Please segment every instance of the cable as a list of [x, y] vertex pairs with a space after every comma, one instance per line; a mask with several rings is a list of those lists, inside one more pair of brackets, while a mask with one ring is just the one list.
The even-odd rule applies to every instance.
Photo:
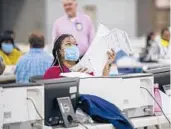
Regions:
[[79, 122], [79, 124], [83, 126], [85, 129], [90, 129], [88, 127], [83, 124], [84, 123]]
[[86, 129], [90, 129], [82, 123], [78, 121], [74, 120], [71, 122], [77, 123], [81, 125]]
[[164, 112], [161, 106], [160, 105], [150, 92], [147, 88], [141, 87], [139, 88], [146, 90], [153, 99], [157, 104], [165, 117], [169, 123], [169, 127], [171, 123], [169, 119]]
[[[40, 113], [39, 112], [34, 102], [31, 98], [27, 98], [27, 100], [30, 100], [34, 107], [36, 112], [39, 116], [41, 119], [42, 120], [44, 120]], [[73, 122], [78, 123], [84, 127], [86, 128], [84, 129], [90, 129], [82, 123], [77, 121], [73, 121]], [[49, 124], [49, 123], [45, 121], [45, 123], [49, 126], [51, 126], [51, 124]]]
[[49, 126], [51, 126], [51, 124], [50, 124], [46, 121], [44, 119], [39, 112], [33, 100], [34, 99], [28, 98], [26, 99], [32, 102], [30, 103], [34, 104], [33, 105], [36, 112], [39, 116], [41, 119], [41, 120], [45, 121], [45, 123]]

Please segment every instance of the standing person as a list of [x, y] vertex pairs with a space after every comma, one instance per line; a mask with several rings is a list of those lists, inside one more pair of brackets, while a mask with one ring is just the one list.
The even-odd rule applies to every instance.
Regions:
[[20, 59], [18, 63], [17, 64], [15, 74], [16, 72], [16, 81], [19, 83], [28, 83], [30, 78], [30, 77], [38, 75], [44, 75], [44, 72], [51, 66], [52, 62], [53, 61], [51, 56], [50, 56], [46, 53], [45, 53], [43, 49], [45, 45], [45, 40], [43, 35], [39, 33], [33, 33], [29, 36], [30, 50], [30, 51], [22, 57]]
[[170, 48], [169, 50], [170, 46], [170, 32], [168, 28], [163, 28], [165, 29], [162, 29], [161, 33], [160, 48], [161, 48], [160, 51], [161, 49], [160, 55], [161, 53], [161, 58], [169, 58], [170, 54], [169, 56], [169, 52]]
[[78, 12], [77, 11], [77, 1], [75, 0], [62, 0], [64, 11], [65, 9], [66, 15], [56, 20], [56, 21], [54, 24], [52, 34], [52, 39], [54, 43], [56, 38], [57, 39], [60, 35], [65, 34], [69, 34], [73, 35], [76, 39], [80, 53], [80, 57], [82, 57], [85, 53], [90, 45], [94, 37], [95, 33], [93, 25], [91, 19], [86, 15], [82, 13]]

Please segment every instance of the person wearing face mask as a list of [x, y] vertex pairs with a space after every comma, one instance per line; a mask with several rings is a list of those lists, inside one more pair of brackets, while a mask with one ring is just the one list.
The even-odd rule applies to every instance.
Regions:
[[[51, 79], [58, 78], [62, 77], [59, 75], [62, 73], [71, 72], [70, 70], [79, 60], [79, 54], [80, 56], [79, 50], [77, 46], [76, 42], [73, 36], [72, 35], [64, 34], [63, 34], [55, 41], [54, 46], [52, 53], [54, 57], [54, 60], [52, 66], [46, 71], [44, 75], [44, 79]], [[110, 69], [115, 59], [115, 55], [113, 51], [107, 53], [108, 57], [108, 60], [103, 70], [102, 76], [109, 76], [110, 72]], [[78, 72], [86, 72], [87, 69], [85, 68], [83, 68], [77, 71]], [[93, 73], [88, 73], [91, 75], [93, 75]]]
[[5, 29], [4, 34], [10, 35], [13, 39], [15, 43], [14, 45], [14, 49], [15, 48], [20, 51], [20, 50], [17, 46], [15, 41], [16, 35], [15, 37], [15, 32], [12, 30], [6, 30]]
[[5, 33], [1, 35], [0, 42], [0, 56], [1, 56], [3, 60], [5, 65], [16, 65], [17, 62], [20, 57], [21, 57], [22, 53], [23, 52], [21, 52], [17, 49], [14, 47], [14, 41], [12, 37], [10, 36], [12, 35], [5, 34]]

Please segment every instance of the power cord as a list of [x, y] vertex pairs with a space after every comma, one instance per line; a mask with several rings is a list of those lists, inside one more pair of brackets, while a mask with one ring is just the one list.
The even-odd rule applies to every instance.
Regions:
[[[33, 99], [29, 98], [26, 99], [32, 102], [30, 103], [32, 103], [37, 114], [38, 114], [42, 121], [43, 120], [44, 120], [40, 113], [39, 112], [37, 108], [35, 103], [34, 103]], [[90, 129], [82, 123], [78, 121], [74, 121], [72, 122], [78, 123], [84, 127], [86, 129]], [[51, 126], [51, 124], [49, 124], [49, 123], [45, 121], [45, 123], [49, 126]], [[34, 124], [33, 125], [34, 127]]]
[[82, 123], [78, 121], [74, 120], [71, 122], [77, 123], [81, 125], [86, 129], [90, 129]]
[[36, 112], [39, 116], [41, 119], [41, 120], [45, 121], [45, 123], [49, 126], [51, 126], [51, 124], [50, 124], [46, 121], [44, 119], [41, 115], [39, 111], [38, 112], [38, 108], [37, 108], [35, 103], [34, 103], [33, 99], [29, 98], [26, 99], [29, 100], [33, 105]]
[[169, 127], [171, 123], [169, 119], [164, 112], [161, 106], [160, 105], [150, 92], [147, 88], [141, 87], [139, 88], [146, 90], [153, 99], [157, 104], [165, 117], [169, 123]]

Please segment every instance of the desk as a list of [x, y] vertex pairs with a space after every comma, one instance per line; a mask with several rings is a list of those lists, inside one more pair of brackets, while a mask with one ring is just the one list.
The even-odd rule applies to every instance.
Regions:
[[161, 59], [156, 63], [142, 63], [142, 65], [147, 66], [149, 69], [154, 68], [167, 67], [171, 66], [170, 65], [170, 59]]
[[154, 62], [138, 62], [133, 59], [134, 60], [128, 59], [122, 59], [124, 60], [119, 60], [117, 63], [118, 68], [135, 68], [140, 67], [150, 69], [155, 68], [166, 67], [170, 66], [170, 59], [161, 59], [156, 63], [157, 62], [152, 63]]
[[3, 75], [10, 75], [14, 74], [16, 67], [15, 65], [7, 65], [3, 73]]
[[[162, 115], [163, 116], [155, 116], [143, 117], [131, 119], [132, 122], [135, 128], [139, 128], [147, 126], [147, 127], [150, 126], [158, 125], [167, 124], [168, 122], [166, 118]], [[171, 119], [171, 115], [167, 116], [169, 119], [170, 121]]]
[[[86, 127], [88, 127], [88, 129], [115, 129], [112, 124], [85, 124]], [[71, 129], [86, 129], [84, 126], [80, 125], [78, 127], [70, 128]], [[43, 127], [45, 128], [43, 129], [67, 129], [63, 127], [59, 128]]]
[[141, 64], [149, 69], [158, 68], [165, 67], [169, 67], [170, 65], [170, 64], [156, 63], [143, 63]]
[[8, 83], [12, 83], [16, 81], [16, 79], [15, 75], [1, 75], [0, 78], [0, 84]]
[[[145, 117], [135, 118], [131, 119], [131, 121], [135, 128], [141, 128], [147, 126], [147, 127], [150, 126], [158, 125], [167, 124], [168, 122], [164, 116], [163, 115], [161, 116], [153, 116]], [[95, 124], [87, 125], [85, 123], [85, 126], [86, 126], [90, 129], [114, 129], [113, 125], [111, 124]], [[70, 128], [73, 129], [84, 129], [86, 128], [84, 126], [80, 125], [78, 127]], [[53, 129], [50, 127], [46, 127], [43, 129]], [[67, 128], [62, 128], [63, 127], [59, 128], [53, 128], [56, 129], [65, 129]], [[168, 117], [171, 121], [171, 115], [170, 115]]]

